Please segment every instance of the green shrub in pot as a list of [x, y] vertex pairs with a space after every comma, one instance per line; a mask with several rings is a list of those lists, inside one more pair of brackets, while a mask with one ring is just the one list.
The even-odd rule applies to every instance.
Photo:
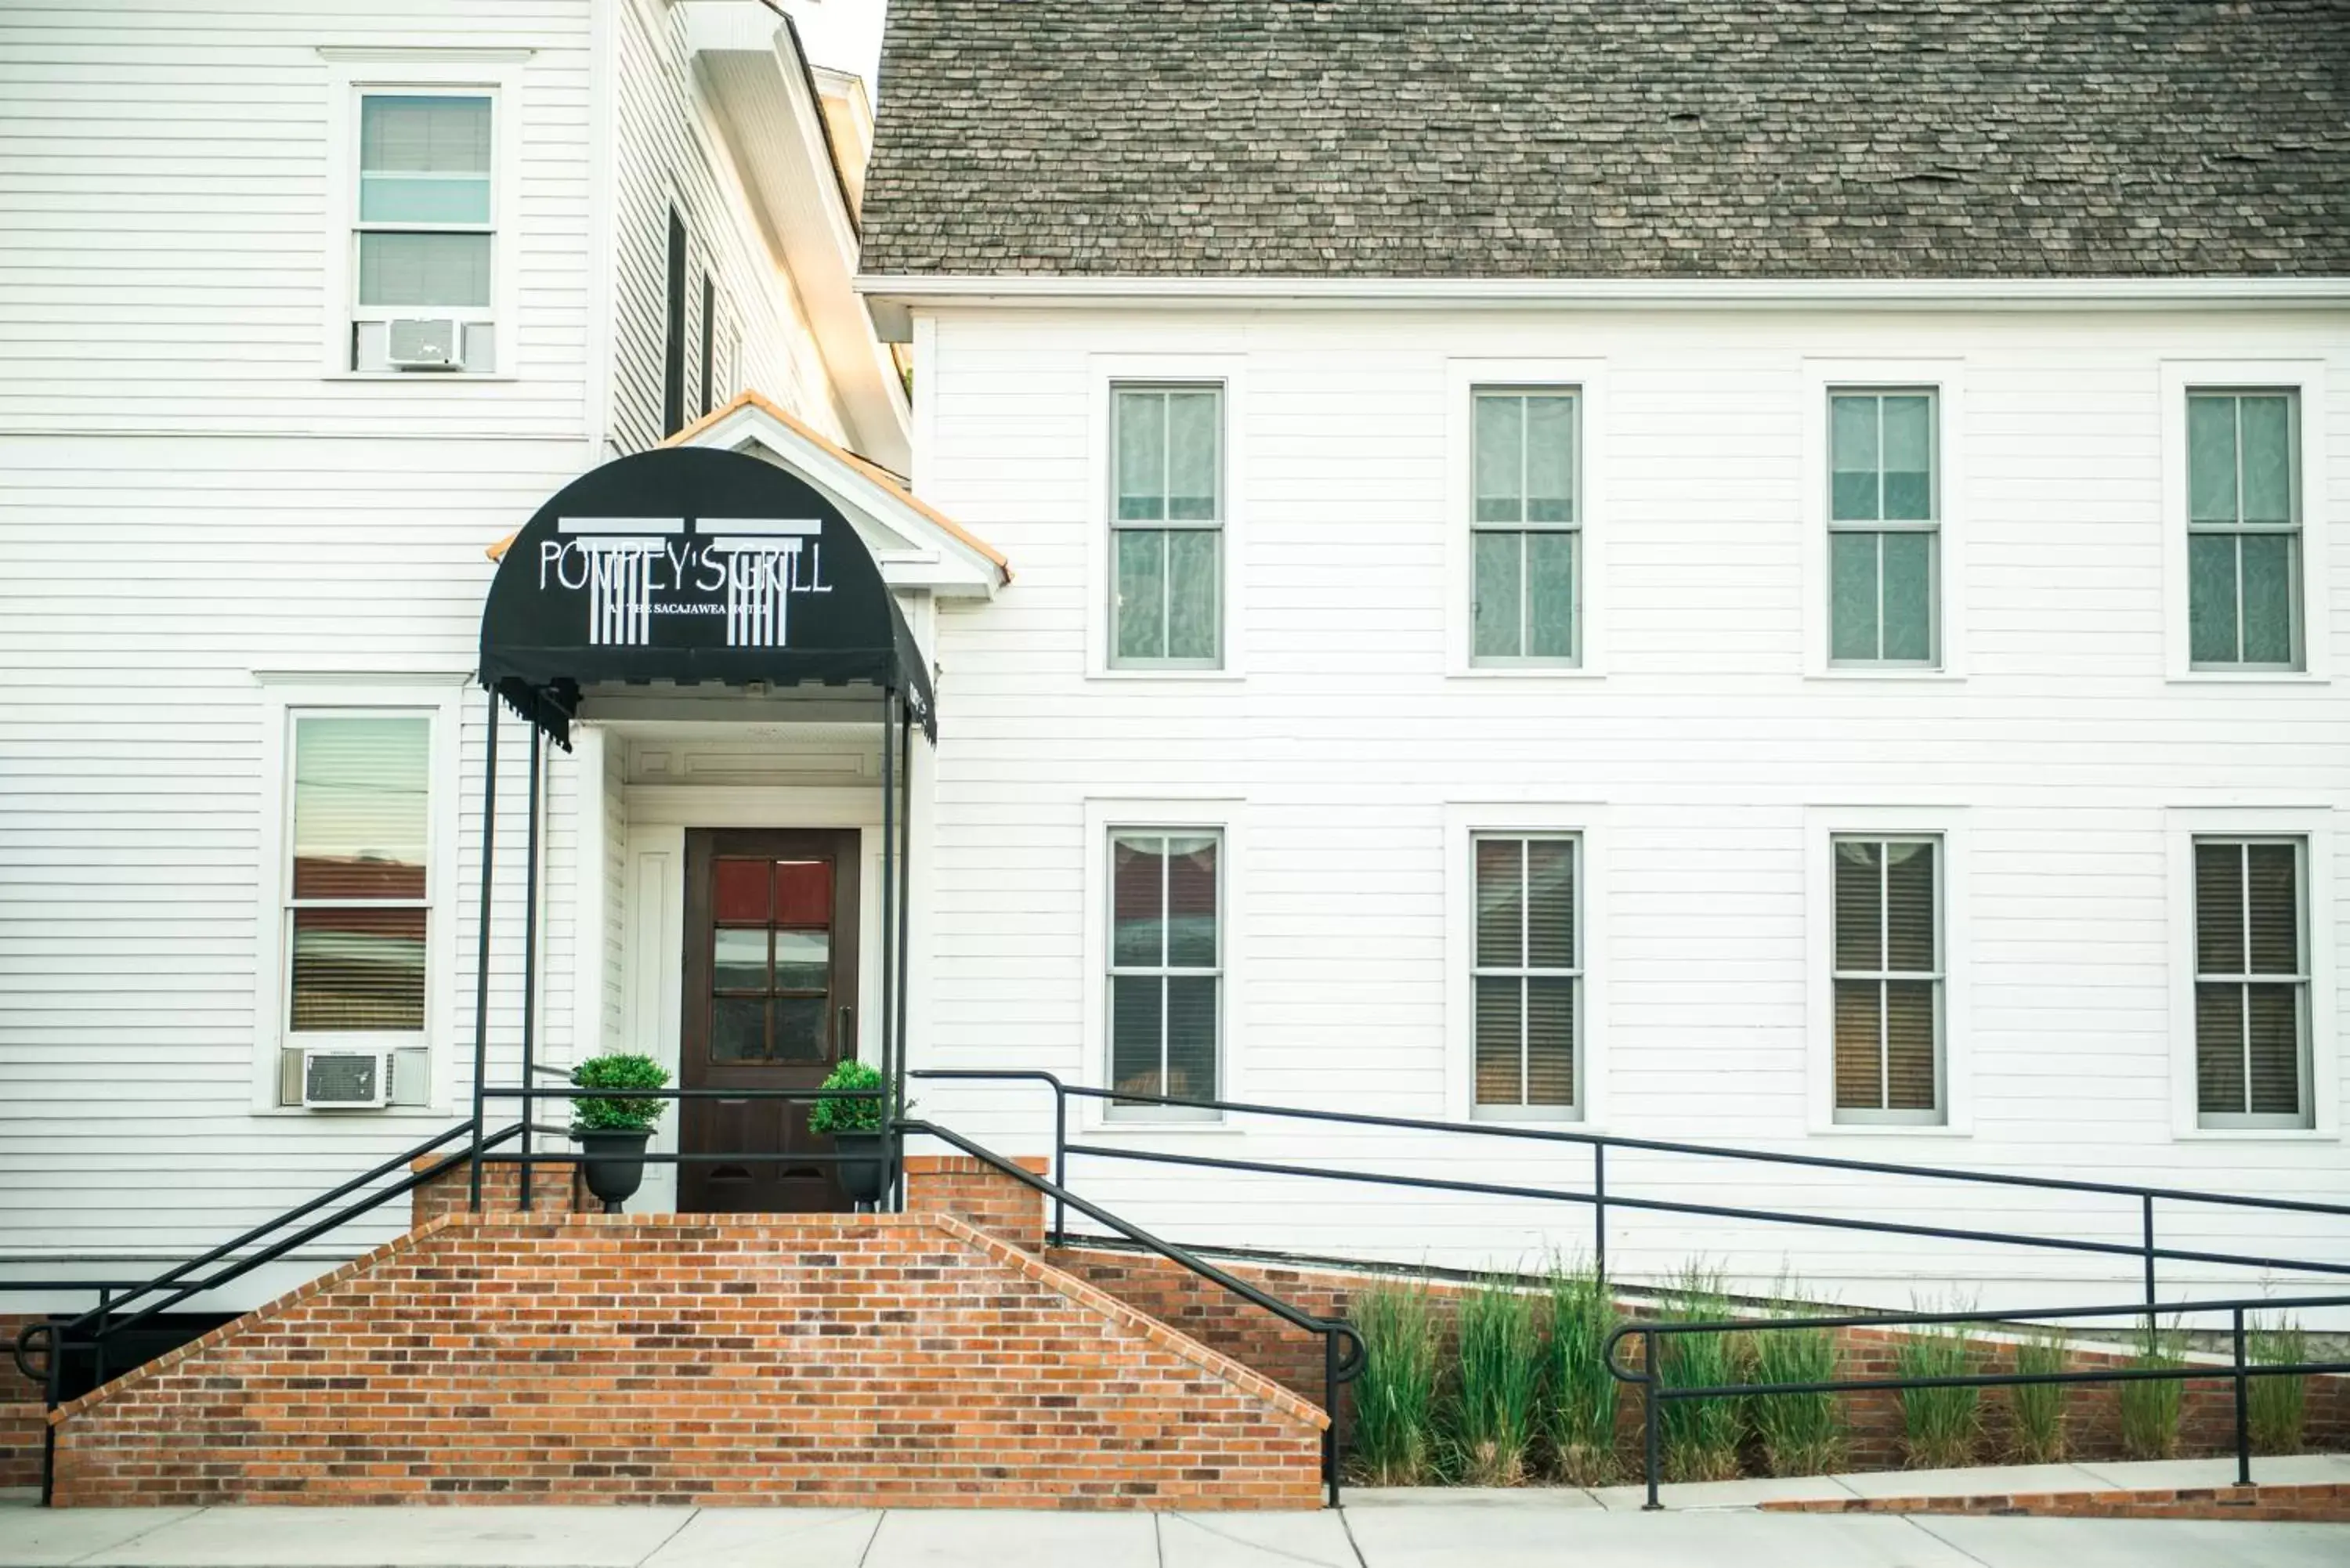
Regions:
[[[668, 1101], [656, 1098], [573, 1097], [573, 1133], [612, 1132], [649, 1132], [665, 1113]], [[581, 1089], [650, 1090], [666, 1088], [671, 1079], [667, 1071], [648, 1056], [629, 1054], [607, 1054], [582, 1063], [573, 1069], [572, 1084]]]
[[[878, 1134], [883, 1130], [885, 1103], [882, 1096], [827, 1099], [816, 1102], [809, 1114], [810, 1130], [820, 1135]], [[839, 1062], [820, 1085], [824, 1090], [878, 1090], [886, 1086], [882, 1074], [871, 1065], [853, 1059]]]

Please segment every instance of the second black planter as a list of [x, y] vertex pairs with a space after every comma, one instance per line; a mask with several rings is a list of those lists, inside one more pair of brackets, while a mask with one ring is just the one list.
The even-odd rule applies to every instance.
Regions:
[[583, 1131], [574, 1135], [582, 1148], [585, 1181], [591, 1194], [603, 1201], [605, 1213], [619, 1213], [625, 1200], [640, 1188], [644, 1171], [643, 1155], [650, 1135], [650, 1129]]
[[889, 1189], [890, 1168], [890, 1141], [882, 1132], [841, 1132], [834, 1135], [837, 1152], [842, 1157], [838, 1168], [840, 1180], [847, 1197], [855, 1203], [879, 1203]]

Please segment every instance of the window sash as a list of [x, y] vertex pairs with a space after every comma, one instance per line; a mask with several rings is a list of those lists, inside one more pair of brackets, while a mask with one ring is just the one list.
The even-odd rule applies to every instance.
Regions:
[[[1147, 1092], [1168, 1095], [1172, 1079], [1174, 981], [1205, 981], [1211, 988], [1211, 1098], [1220, 1097], [1222, 1087], [1222, 979], [1227, 950], [1225, 835], [1220, 827], [1124, 826], [1109, 828], [1106, 841], [1109, 873], [1105, 878], [1108, 907], [1105, 942], [1105, 1043], [1109, 1088], [1118, 1088], [1117, 1074], [1118, 980], [1158, 981], [1157, 1087]], [[1173, 963], [1172, 840], [1206, 837], [1213, 846], [1215, 905], [1212, 915], [1215, 961], [1208, 964]], [[1160, 870], [1156, 918], [1160, 950], [1157, 962], [1120, 961], [1118, 954], [1116, 850], [1120, 843], [1156, 844]], [[1122, 1120], [1214, 1120], [1220, 1114], [1200, 1108], [1105, 1100], [1104, 1116]]]
[[[1226, 401], [1222, 382], [1118, 381], [1111, 383], [1108, 457], [1107, 665], [1115, 669], [1217, 670], [1223, 666], [1226, 565], [1222, 536], [1226, 514]], [[1201, 395], [1212, 399], [1210, 517], [1175, 517], [1176, 463], [1173, 398]], [[1157, 489], [1149, 493], [1128, 491], [1123, 439], [1129, 421], [1139, 416], [1157, 421]], [[1128, 549], [1157, 554], [1156, 607], [1128, 607], [1124, 588]], [[1188, 606], [1187, 620], [1205, 616], [1211, 645], [1207, 652], [1173, 652], [1179, 641], [1178, 601]], [[1198, 578], [1196, 559], [1178, 581], [1178, 544], [1186, 539], [1205, 540], [1202, 545], [1183, 547], [1187, 556], [1204, 549], [1208, 556], [1204, 584]], [[1157, 516], [1129, 518], [1119, 515], [1128, 495], [1155, 498]], [[1138, 618], [1148, 647], [1127, 650], [1131, 618]], [[1205, 606], [1194, 604], [1179, 588], [1206, 595]]]
[[[2189, 388], [2188, 391], [2187, 506], [2189, 545], [2189, 596], [2190, 622], [2194, 617], [2198, 583], [2193, 569], [2194, 539], [2232, 538], [2230, 588], [2234, 658], [2189, 658], [2189, 670], [2297, 670], [2305, 667], [2305, 630], [2301, 407], [2297, 388]], [[2250, 520], [2245, 502], [2244, 405], [2247, 399], [2282, 399], [2285, 405], [2286, 517], [2282, 520]], [[2245, 540], [2257, 537], [2282, 537], [2285, 541], [2287, 653], [2282, 660], [2248, 658]], [[2232, 423], [2230, 473], [2233, 504], [2229, 520], [2195, 518], [2197, 491], [2192, 415], [2197, 403], [2227, 402]]]
[[[1945, 928], [1946, 847], [1940, 835], [1838, 834], [1831, 838], [1830, 989], [1832, 1001], [1857, 986], [1874, 990], [1877, 1034], [1875, 1083], [1877, 1103], [1874, 1106], [1845, 1105], [1840, 1072], [1832, 1072], [1832, 1119], [1845, 1124], [1942, 1125], [1948, 1117]], [[1904, 846], [1925, 846], [1932, 852], [1931, 964], [1923, 970], [1893, 965], [1891, 849]], [[1934, 1104], [1928, 1107], [1895, 1107], [1891, 1103], [1896, 1075], [1893, 1059], [1894, 987], [1929, 987]], [[1848, 966], [1839, 962], [1842, 910], [1833, 887], [1842, 869], [1834, 858], [1846, 845], [1865, 845], [1876, 848], [1876, 965]], [[1841, 1068], [1840, 1041], [1832, 1026], [1831, 1053]]]
[[[433, 715], [430, 710], [407, 708], [296, 709], [286, 715], [286, 764], [282, 807], [283, 843], [279, 859], [280, 950], [277, 961], [281, 1031], [287, 1045], [321, 1045], [347, 1039], [375, 1045], [416, 1044], [430, 1038], [432, 1001], [432, 950], [440, 924], [433, 916], [439, 846], [434, 829]], [[307, 723], [365, 719], [399, 719], [421, 721], [422, 821], [416, 826], [422, 836], [424, 895], [415, 897], [306, 896], [296, 893], [296, 867], [301, 846], [298, 835], [302, 726]], [[306, 1008], [296, 988], [302, 915], [338, 912], [392, 918], [411, 910], [423, 915], [419, 926], [421, 992], [415, 1001], [416, 1023], [412, 1027], [348, 1023], [338, 1027], [303, 1027], [299, 1021]], [[342, 965], [367, 964], [373, 958], [362, 941], [359, 950], [342, 955]], [[311, 963], [332, 968], [335, 959], [320, 954]]]
[[[1582, 1069], [1585, 991], [1582, 844], [1578, 834], [1493, 832], [1471, 835], [1471, 928], [1469, 933], [1471, 1007], [1471, 1113], [1473, 1116], [1570, 1119], [1579, 1116], [1586, 1095]], [[1480, 981], [1514, 981], [1517, 993], [1517, 1093], [1514, 1100], [1482, 1099], [1477, 1067]], [[1567, 963], [1534, 963], [1532, 846], [1538, 842], [1568, 846], [1569, 889]], [[1514, 887], [1519, 925], [1516, 964], [1493, 964], [1482, 961], [1479, 940], [1484, 890], [1478, 848], [1493, 845], [1513, 845], [1517, 850]], [[1564, 982], [1567, 992], [1568, 1098], [1563, 1103], [1532, 1103], [1531, 1095], [1535, 1074], [1533, 1049], [1535, 981]]]
[[[1109, 464], [1110, 493], [1108, 513], [1112, 527], [1160, 530], [1222, 529], [1225, 516], [1226, 406], [1222, 382], [1113, 382], [1110, 392]], [[1213, 400], [1211, 509], [1212, 514], [1204, 518], [1172, 517], [1175, 460], [1170, 395], [1189, 396], [1204, 395]], [[1126, 491], [1121, 433], [1132, 408], [1155, 398], [1159, 428], [1159, 484], [1153, 493]], [[1118, 503], [1125, 494], [1157, 496], [1159, 515], [1150, 518], [1123, 518]]]
[[[1570, 387], [1479, 388], [1471, 389], [1470, 513], [1471, 529], [1513, 532], [1574, 532], [1582, 527], [1582, 402], [1579, 389]], [[1532, 402], [1544, 400], [1560, 401], [1567, 405], [1565, 453], [1567, 515], [1562, 519], [1541, 519], [1529, 516], [1534, 445], [1527, 431]], [[1518, 407], [1516, 516], [1486, 520], [1478, 514], [1487, 497], [1481, 493], [1476, 456], [1482, 443], [1480, 426], [1485, 409], [1514, 403]]]
[[[362, 350], [359, 327], [380, 330], [383, 323], [410, 318], [449, 318], [463, 324], [469, 358], [478, 354], [487, 362], [468, 364], [458, 374], [494, 374], [512, 349], [497, 343], [498, 306], [504, 260], [498, 237], [503, 199], [499, 149], [504, 131], [503, 94], [487, 84], [444, 86], [359, 85], [351, 106], [350, 191], [347, 245], [348, 283], [346, 308], [352, 329], [342, 349], [346, 369], [362, 369], [370, 357]], [[369, 169], [364, 141], [367, 109], [369, 99], [421, 98], [473, 100], [487, 104], [489, 149], [483, 171], [429, 171]], [[428, 299], [401, 303], [371, 302], [366, 298], [369, 239], [399, 235], [480, 237], [485, 247], [479, 303]], [[486, 217], [477, 222], [456, 220], [406, 221], [364, 217], [363, 195], [369, 182], [395, 182], [407, 177], [477, 180], [484, 185]]]
[[[2192, 974], [2190, 1015], [2194, 1020], [2194, 1075], [2198, 1126], [2216, 1129], [2301, 1129], [2313, 1126], [2313, 1063], [2310, 1002], [2312, 986], [2307, 839], [2293, 836], [2226, 836], [2192, 838]], [[2289, 846], [2293, 851], [2293, 909], [2295, 964], [2290, 971], [2254, 969], [2253, 880], [2251, 872], [2251, 851], [2258, 846]], [[2296, 1108], [2291, 1113], [2251, 1109], [2256, 1076], [2253, 1051], [2257, 1015], [2253, 996], [2260, 992], [2289, 993], [2294, 1031], [2293, 1049]], [[2203, 851], [2231, 848], [2237, 852], [2233, 917], [2240, 963], [2232, 968], [2205, 968]], [[2234, 1086], [2240, 1097], [2233, 1110], [2206, 1103], [2208, 1069], [2202, 1002], [2209, 988], [2230, 987], [2235, 993]]]
[[[1935, 669], [1941, 664], [1942, 566], [1939, 535], [1941, 529], [1940, 400], [1936, 387], [1829, 388], [1825, 461], [1825, 523], [1829, 535], [1828, 663], [1831, 668]], [[1925, 535], [1926, 651], [1919, 657], [1887, 656], [1887, 542], [1891, 535]], [[1926, 403], [1925, 517], [1887, 517], [1887, 474], [1894, 472], [1886, 461], [1886, 405], [1888, 400], [1915, 398]], [[1867, 654], [1843, 652], [1838, 619], [1836, 537], [1843, 535], [1872, 535], [1873, 651]], [[1839, 470], [1836, 432], [1839, 406], [1865, 404], [1870, 408], [1874, 432], [1872, 467], [1867, 470]], [[1837, 479], [1840, 472], [1871, 472], [1874, 481], [1873, 517], [1838, 517]]]

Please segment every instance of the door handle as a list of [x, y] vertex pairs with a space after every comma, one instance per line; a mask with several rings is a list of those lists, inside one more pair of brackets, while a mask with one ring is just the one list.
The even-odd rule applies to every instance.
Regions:
[[854, 1007], [843, 1004], [838, 1010], [840, 1055], [844, 1058], [853, 1055], [855, 1047]]

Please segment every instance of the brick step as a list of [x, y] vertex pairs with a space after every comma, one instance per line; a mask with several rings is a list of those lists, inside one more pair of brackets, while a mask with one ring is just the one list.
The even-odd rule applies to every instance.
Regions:
[[935, 1210], [897, 1215], [743, 1216], [444, 1213], [376, 1251], [56, 1411], [57, 1501], [66, 1505], [467, 1501], [1311, 1509], [1318, 1504], [1324, 1412], [1269, 1379], [955, 1215]]

